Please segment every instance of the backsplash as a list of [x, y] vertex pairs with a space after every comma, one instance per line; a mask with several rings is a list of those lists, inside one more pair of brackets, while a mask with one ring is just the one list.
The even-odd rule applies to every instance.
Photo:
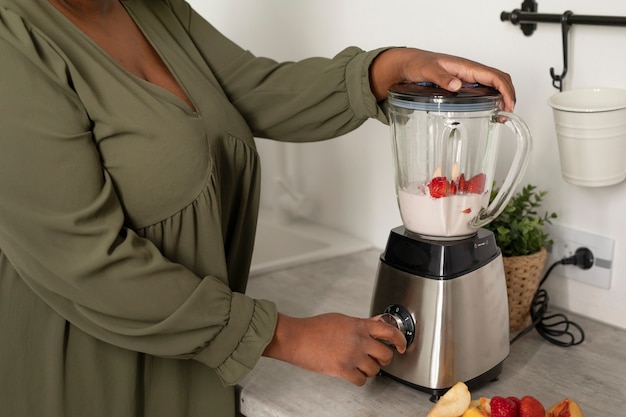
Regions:
[[[558, 267], [546, 285], [553, 304], [622, 328], [626, 328], [626, 262], [623, 253], [626, 240], [626, 223], [623, 219], [626, 205], [626, 183], [596, 188], [581, 187], [567, 183], [562, 179], [552, 110], [547, 103], [550, 96], [558, 92], [552, 85], [549, 68], [562, 69], [561, 27], [557, 24], [541, 24], [531, 37], [524, 36], [519, 27], [500, 20], [500, 13], [520, 7], [521, 1], [484, 0], [479, 8], [460, 0], [374, 2], [370, 0], [361, 1], [357, 9], [353, 0], [325, 0], [290, 2], [282, 0], [265, 0], [262, 5], [257, 0], [210, 2], [191, 0], [192, 4], [220, 30], [236, 42], [256, 54], [283, 60], [295, 60], [313, 55], [332, 56], [345, 46], [354, 45], [367, 49], [391, 45], [405, 45], [463, 56], [501, 69], [511, 74], [517, 90], [517, 105], [515, 112], [527, 122], [535, 139], [530, 164], [522, 184], [532, 183], [547, 191], [545, 209], [558, 213], [558, 225], [598, 235], [614, 240], [611, 288], [605, 289], [561, 278]], [[313, 220], [361, 238], [380, 248], [384, 246], [390, 229], [400, 223], [394, 188], [391, 153], [388, 128], [375, 121], [369, 121], [356, 131], [336, 140], [302, 145], [290, 156], [297, 159], [296, 179], [300, 189], [315, 201], [316, 210], [311, 214]], [[626, 58], [621, 52], [626, 41], [626, 27], [581, 26], [571, 27], [569, 71], [564, 81], [564, 90], [589, 87], [607, 87], [626, 88], [626, 79], [623, 75]], [[556, 0], [539, 3], [539, 13], [561, 13], [568, 9], [580, 14], [626, 16], [626, 2], [619, 0]], [[264, 164], [264, 199], [269, 205], [275, 196], [272, 192], [273, 164]], [[262, 151], [273, 153], [271, 145]]]

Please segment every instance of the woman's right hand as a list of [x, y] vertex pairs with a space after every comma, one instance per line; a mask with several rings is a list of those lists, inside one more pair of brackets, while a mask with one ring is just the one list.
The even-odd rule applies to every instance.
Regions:
[[372, 91], [379, 102], [387, 97], [387, 92], [390, 86], [399, 82], [414, 82], [429, 81], [439, 85], [451, 91], [458, 91], [462, 86], [462, 82], [478, 83], [495, 87], [503, 96], [503, 111], [513, 111], [515, 104], [515, 90], [510, 75], [500, 70], [460, 57], [413, 48], [391, 48], [381, 53], [373, 62], [370, 68], [370, 80]]
[[373, 377], [379, 373], [381, 367], [389, 364], [393, 357], [393, 348], [386, 343], [393, 344], [399, 353], [404, 353], [406, 349], [406, 338], [397, 328], [374, 317], [365, 319], [352, 317], [337, 313], [329, 313], [306, 318], [294, 318], [280, 314], [272, 342], [268, 345], [263, 355], [290, 363], [301, 368], [335, 377], [339, 377], [359, 386], [364, 385], [368, 378]]

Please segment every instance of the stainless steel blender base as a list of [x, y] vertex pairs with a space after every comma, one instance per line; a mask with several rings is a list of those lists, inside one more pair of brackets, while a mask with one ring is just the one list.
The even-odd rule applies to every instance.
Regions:
[[[497, 381], [502, 370], [504, 361], [503, 361], [483, 374], [476, 377], [468, 381], [464, 381], [470, 390], [471, 391], [476, 388], [486, 385], [487, 383]], [[423, 387], [401, 379], [392, 374], [385, 372], [385, 370], [381, 370], [381, 374], [418, 390], [431, 395], [431, 401], [435, 402], [443, 395], [447, 392], [450, 387], [437, 389], [435, 388]]]
[[[451, 276], [420, 276], [389, 264], [381, 257], [370, 311], [371, 315], [383, 313], [391, 306], [401, 306], [410, 316], [414, 323], [414, 340], [409, 346], [405, 354], [396, 354], [390, 365], [384, 367], [383, 372], [395, 379], [428, 393], [439, 396], [459, 381], [475, 385], [494, 380], [500, 373], [503, 362], [509, 354], [509, 324], [507, 291], [502, 258], [496, 246], [493, 256], [462, 273]], [[477, 250], [487, 250], [482, 246], [492, 244], [491, 235], [482, 233], [464, 243]], [[412, 240], [397, 243], [405, 253], [415, 251]], [[432, 262], [433, 254], [416, 253], [412, 260], [421, 256], [428, 262]], [[401, 239], [416, 240], [404, 235]], [[441, 245], [455, 245], [455, 243], [445, 243]]]

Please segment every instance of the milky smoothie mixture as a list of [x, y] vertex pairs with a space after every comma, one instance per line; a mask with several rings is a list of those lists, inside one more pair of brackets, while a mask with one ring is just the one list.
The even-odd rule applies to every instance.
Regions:
[[475, 228], [469, 226], [468, 222], [480, 213], [481, 208], [486, 207], [488, 203], [488, 193], [478, 194], [459, 194], [438, 198], [433, 198], [419, 190], [399, 190], [398, 198], [401, 215], [406, 229], [416, 233], [432, 236], [448, 237], [468, 235], [476, 232]]

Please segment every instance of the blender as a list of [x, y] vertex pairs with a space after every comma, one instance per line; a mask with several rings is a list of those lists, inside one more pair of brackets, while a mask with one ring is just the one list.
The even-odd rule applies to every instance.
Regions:
[[[451, 92], [430, 83], [402, 83], [391, 87], [388, 98], [388, 111], [393, 147], [397, 200], [403, 224], [391, 230], [385, 249], [380, 258], [369, 312], [398, 327], [407, 338], [407, 351], [401, 355], [396, 353], [391, 363], [381, 370], [384, 374], [438, 398], [457, 382], [462, 381], [472, 388], [497, 378], [509, 353], [509, 324], [507, 290], [502, 257], [493, 233], [482, 227], [501, 213], [512, 196], [527, 166], [531, 145], [531, 135], [524, 121], [514, 114], [500, 110], [501, 96], [496, 89], [477, 84], [466, 84], [457, 92]], [[510, 168], [497, 194], [490, 200], [503, 125], [513, 130], [516, 145]]]

